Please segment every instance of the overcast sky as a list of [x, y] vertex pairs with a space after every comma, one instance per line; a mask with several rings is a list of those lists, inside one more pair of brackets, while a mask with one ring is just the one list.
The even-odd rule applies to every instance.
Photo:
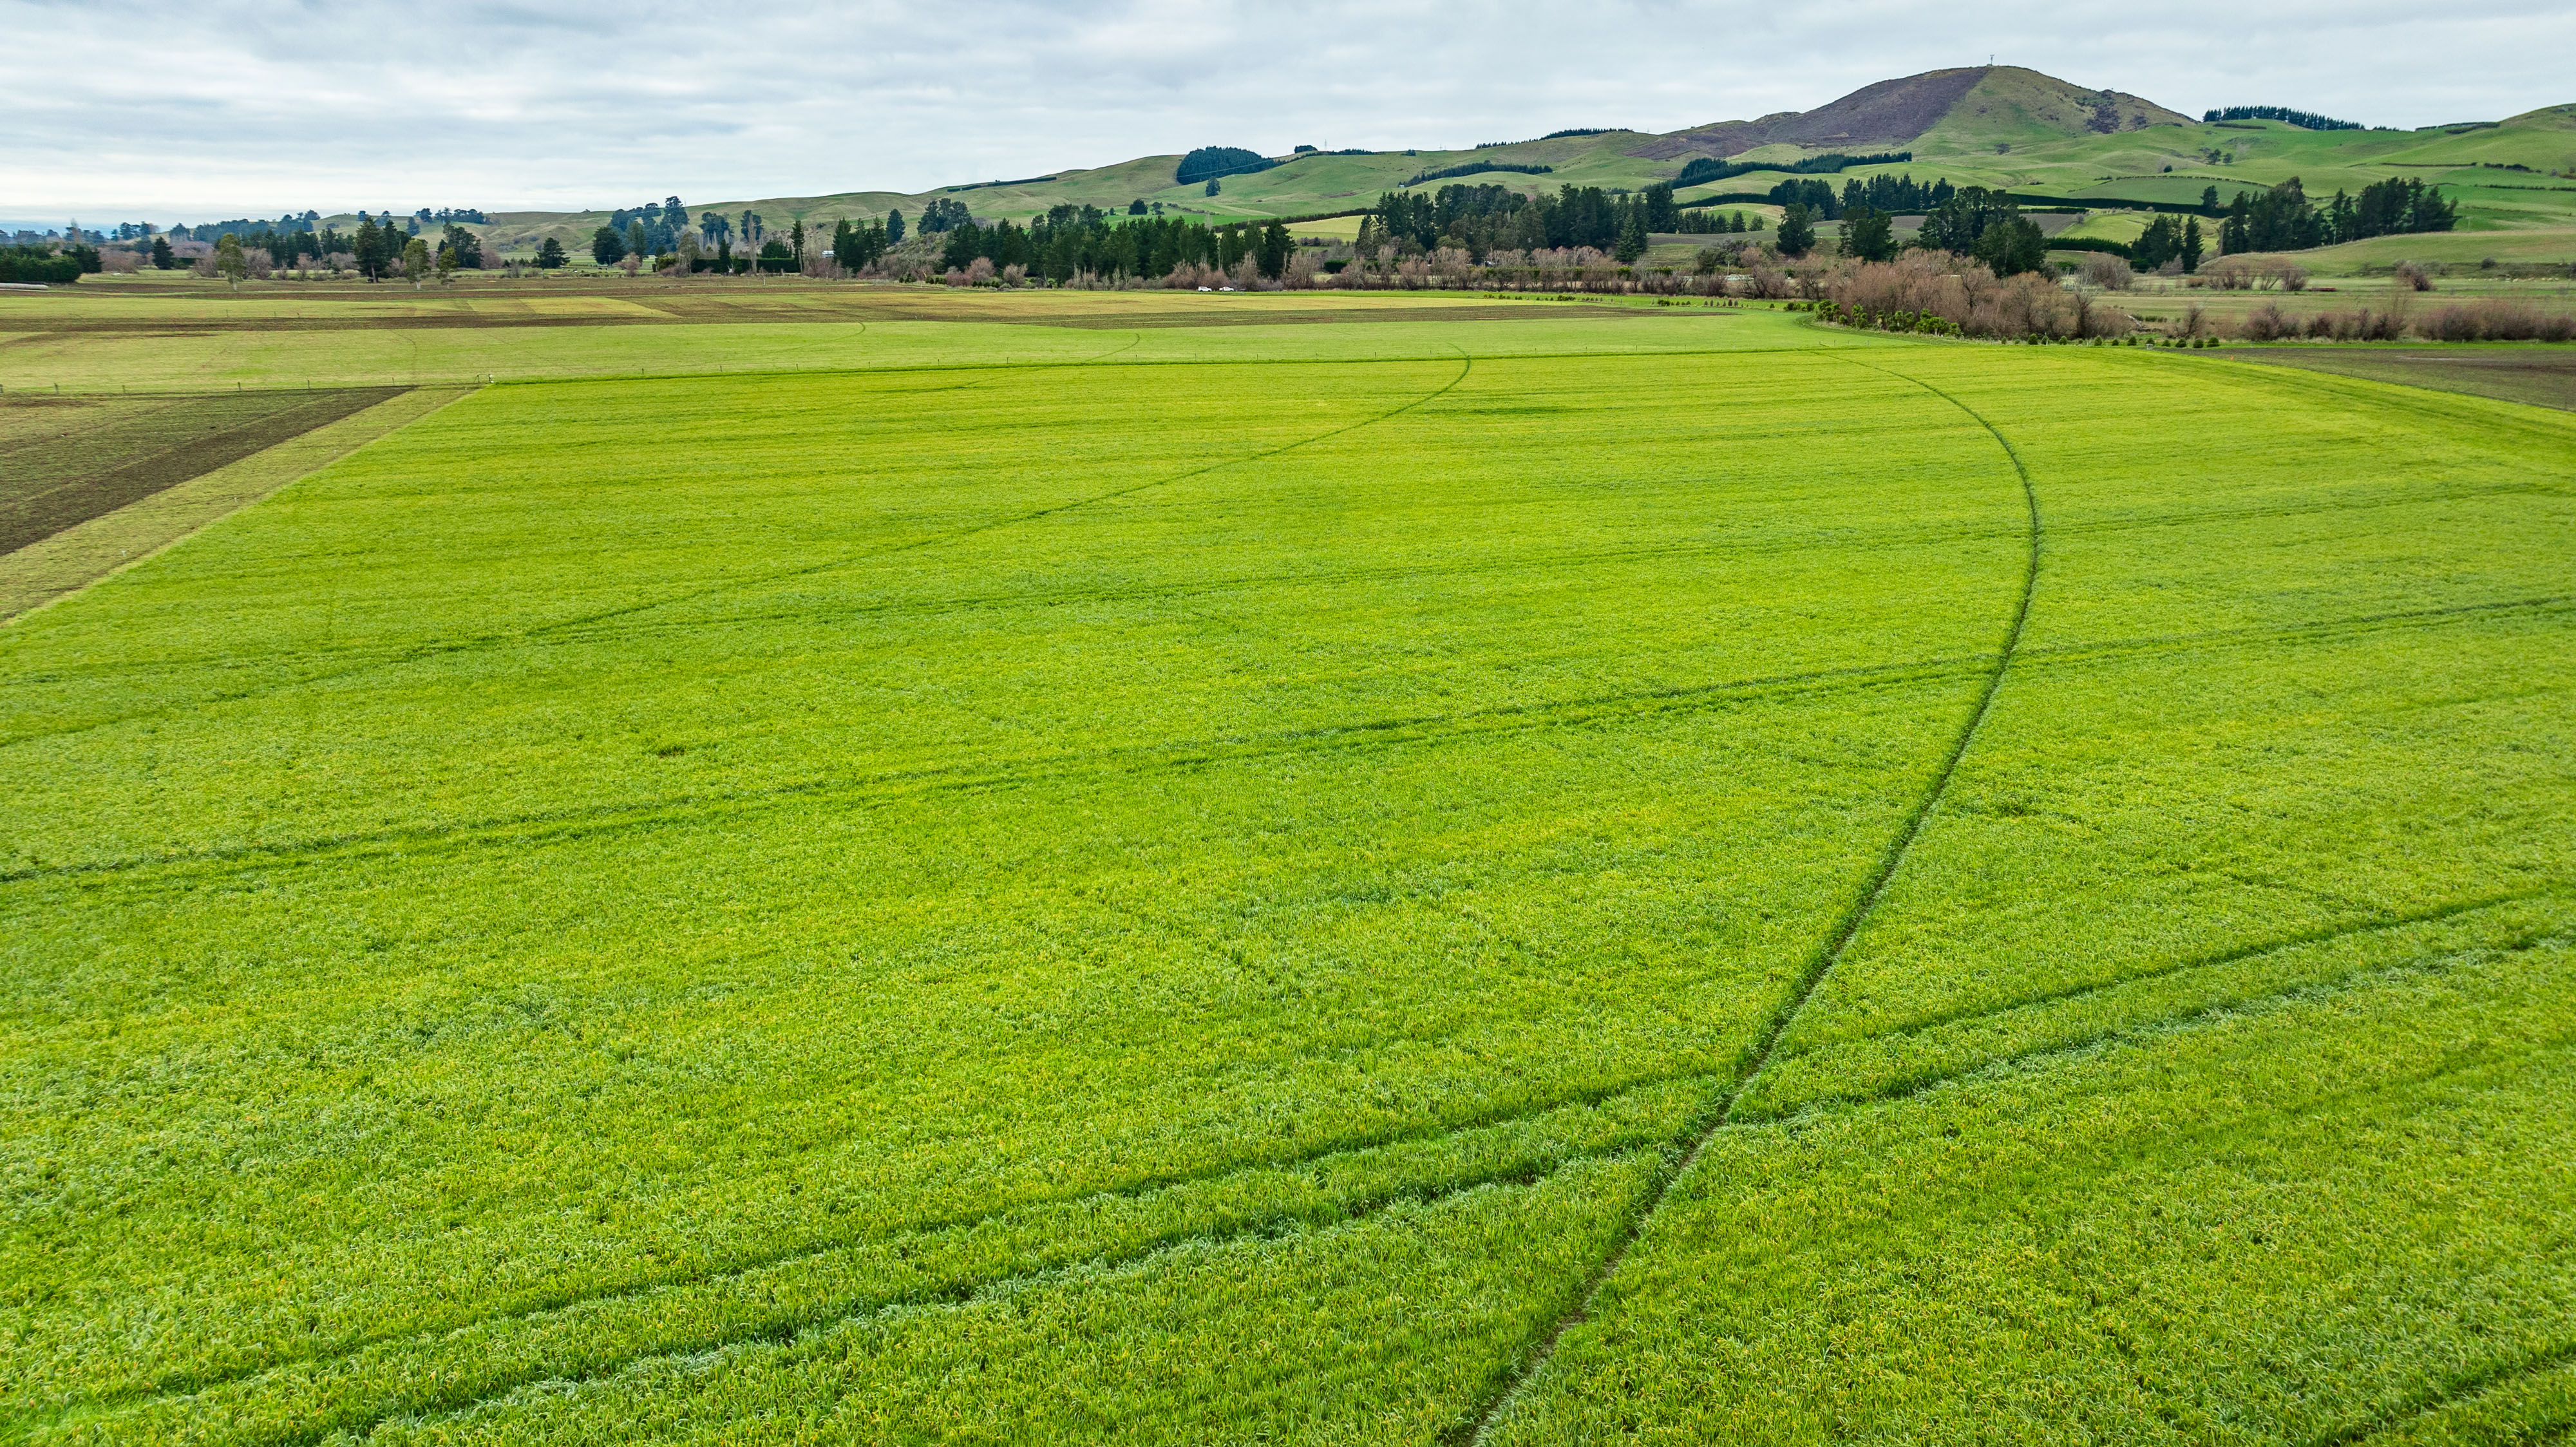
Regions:
[[1648, 130], [1817, 106], [1872, 80], [1997, 58], [2196, 113], [2208, 106], [2276, 103], [2397, 127], [2486, 118], [2576, 99], [2576, 5], [2564, 0], [2163, 0], [1997, 0], [1981, 6], [1875, 3], [1789, 5], [1640, 0], [1463, 5], [1451, 0], [1105, 0], [726, 5], [475, 1], [0, 0], [0, 219], [196, 221], [297, 210], [605, 207], [676, 194], [693, 203], [1013, 178], [1205, 145], [1435, 147], [1524, 138], [1562, 127], [1623, 125]]

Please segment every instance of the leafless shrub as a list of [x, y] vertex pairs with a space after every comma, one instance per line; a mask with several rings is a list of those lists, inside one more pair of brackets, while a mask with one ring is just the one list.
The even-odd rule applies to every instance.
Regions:
[[2397, 284], [2415, 292], [2429, 292], [2435, 288], [2432, 273], [2424, 265], [2411, 261], [2401, 261], [2393, 268], [2393, 276]]
[[2563, 342], [2576, 338], [2576, 315], [2546, 312], [2526, 301], [2488, 298], [2471, 304], [2451, 304], [2436, 309], [2417, 320], [2416, 331], [2427, 339], [2450, 342], [2488, 341], [2530, 341]]
[[2296, 319], [2283, 312], [2277, 303], [2267, 301], [2250, 312], [2240, 324], [2240, 332], [2246, 339], [2258, 342], [2268, 342], [2299, 335], [2300, 325]]
[[1872, 317], [1940, 318], [1953, 328], [1970, 335], [2001, 339], [2044, 337], [2106, 337], [2126, 335], [2135, 325], [2129, 314], [2062, 287], [2052, 279], [2034, 273], [1999, 279], [1982, 263], [1945, 253], [1911, 252], [1890, 263], [1847, 263], [1811, 280], [1818, 295], [1843, 307]]
[[2244, 290], [2275, 289], [2291, 291], [2304, 290], [2308, 274], [2296, 263], [2280, 256], [2222, 256], [2205, 266], [2192, 278], [2191, 285], [2220, 290]]
[[2125, 259], [2108, 253], [2091, 253], [2086, 256], [2079, 270], [2079, 276], [2085, 284], [2105, 290], [2126, 291], [2134, 285], [2136, 274]]
[[2351, 312], [2325, 312], [2312, 315], [2305, 322], [2305, 334], [2311, 339], [2348, 342], [2397, 340], [2404, 331], [2402, 319], [2393, 312], [2363, 307]]
[[2004, 338], [2069, 336], [2075, 333], [2074, 303], [2064, 289], [2053, 280], [2034, 273], [2022, 273], [2005, 279], [1973, 306], [1963, 329], [1973, 335]]

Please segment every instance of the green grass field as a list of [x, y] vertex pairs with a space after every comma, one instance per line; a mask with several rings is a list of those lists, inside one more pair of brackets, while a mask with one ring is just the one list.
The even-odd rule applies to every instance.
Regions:
[[[13, 786], [1, 856], [1, 1439], [49, 1443], [1937, 1441], [2543, 1442], [2576, 1425], [2576, 770], [2576, 417], [2502, 401], [2156, 351], [1912, 343], [1763, 311], [1373, 310], [1378, 298], [1074, 297], [958, 297], [948, 319], [30, 333], [0, 353], [6, 396], [58, 374], [95, 393], [142, 364], [252, 388], [500, 375], [150, 558], [0, 628], [0, 744]], [[1243, 325], [1238, 300], [1334, 316]]]

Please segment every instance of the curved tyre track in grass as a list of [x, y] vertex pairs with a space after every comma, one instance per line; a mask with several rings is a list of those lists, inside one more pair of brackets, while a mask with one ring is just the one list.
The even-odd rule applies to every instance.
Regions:
[[2007, 437], [1977, 410], [1930, 383], [1856, 358], [1837, 356], [1841, 360], [1917, 386], [1959, 410], [1990, 434], [2011, 464], [2027, 508], [2027, 551], [2023, 577], [2004, 641], [1978, 701], [1904, 827], [1883, 856], [1877, 870], [1823, 948], [1809, 962], [1726, 1087], [1668, 1149], [1669, 1164], [1658, 1173], [1612, 1245], [1578, 1289], [1574, 1299], [1477, 1411], [1451, 1436], [1454, 1441], [1482, 1445], [1507, 1418], [1525, 1389], [1546, 1368], [1565, 1332], [1588, 1318], [1600, 1292], [1719, 1130], [1733, 1123], [1738, 1102], [1769, 1062], [1784, 1034], [1848, 950], [1937, 808], [1956, 769], [1989, 716], [2024, 635], [2039, 575], [2044, 530], [2035, 486], [2023, 458]]
[[[535, 1325], [562, 1314], [701, 1288], [828, 1256], [973, 1229], [1021, 1215], [1157, 1196], [1165, 1192], [1273, 1171], [1309, 1169], [1372, 1152], [1522, 1126], [1556, 1112], [1606, 1107], [1662, 1087], [1720, 1080], [1715, 1074], [1685, 1069], [1644, 1075], [1593, 1089], [1419, 1127], [1350, 1136], [1315, 1149], [1151, 1176], [1071, 1195], [1021, 1201], [996, 1209], [914, 1221], [899, 1229], [823, 1240], [732, 1260], [707, 1270], [559, 1295], [483, 1315], [362, 1335], [307, 1354], [207, 1371], [176, 1373], [143, 1386], [0, 1415], [0, 1429], [40, 1430], [86, 1414], [152, 1407], [281, 1374], [326, 1370], [376, 1349], [515, 1323]], [[968, 1276], [943, 1289], [781, 1308], [764, 1324], [687, 1340], [609, 1352], [585, 1365], [478, 1373], [449, 1369], [436, 1390], [411, 1393], [405, 1405], [363, 1407], [329, 1430], [365, 1430], [396, 1415], [465, 1411], [542, 1380], [595, 1380], [645, 1361], [786, 1340], [806, 1331], [899, 1308], [959, 1304], [1000, 1286], [1035, 1280], [1066, 1268], [1060, 1264]], [[1906, 1079], [1860, 1095], [1802, 1103], [1781, 1118], [1828, 1115], [1919, 1095], [1960, 1079], [1999, 1070], [2045, 1068], [2081, 1059], [2102, 1046], [2151, 1038], [2303, 999], [2320, 999], [2397, 974], [2445, 971], [2484, 947], [2474, 946], [2399, 966], [2366, 966], [2334, 978], [2288, 982], [2163, 1016], [2002, 1052], [1931, 1079]], [[1348, 1198], [1331, 1214], [1251, 1215], [1223, 1228], [1157, 1233], [1131, 1250], [1084, 1256], [1077, 1264], [1116, 1268], [1179, 1246], [1225, 1244], [1367, 1217], [1398, 1201], [1429, 1203], [1475, 1188], [1533, 1183], [1565, 1165], [1656, 1147], [1651, 1142], [1622, 1137], [1491, 1170], [1468, 1170]], [[2513, 903], [2564, 896], [2554, 888], [2371, 920], [2327, 933], [2308, 931], [2193, 960], [2182, 969], [2217, 968], [2270, 954]], [[252, 1439], [275, 1444], [316, 1442], [329, 1432], [252, 1434]], [[1983, 1016], [2003, 1015], [2054, 996], [2001, 1004]]]

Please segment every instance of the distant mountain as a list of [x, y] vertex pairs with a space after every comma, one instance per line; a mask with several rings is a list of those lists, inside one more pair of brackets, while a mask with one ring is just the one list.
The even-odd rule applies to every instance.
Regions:
[[[1684, 200], [1713, 199], [1712, 187], [1741, 200], [1767, 192], [1791, 164], [1826, 154], [1912, 153], [1906, 162], [1858, 162], [1836, 171], [1846, 179], [1896, 171], [2059, 198], [2097, 198], [2114, 205], [2195, 203], [2206, 188], [2259, 189], [2299, 175], [2319, 194], [2401, 176], [2452, 187], [2478, 226], [2576, 228], [2576, 207], [2559, 207], [2546, 176], [2576, 177], [2576, 106], [2554, 106], [2501, 120], [2400, 131], [2311, 131], [2272, 121], [2211, 124], [2121, 91], [2088, 88], [2022, 67], [1989, 66], [1937, 70], [1871, 84], [1813, 110], [1703, 124], [1664, 134], [1612, 128], [1557, 131], [1530, 141], [1447, 150], [1306, 150], [1286, 155], [1230, 154], [1216, 195], [1182, 152], [1142, 156], [1093, 167], [1064, 166], [1026, 180], [971, 182], [911, 194], [872, 190], [697, 203], [691, 213], [756, 211], [773, 234], [801, 219], [810, 231], [899, 209], [917, 219], [931, 201], [956, 201], [982, 221], [1031, 219], [1063, 204], [1123, 212], [1135, 204], [1212, 223], [1285, 218], [1306, 222], [1355, 217], [1387, 192], [1454, 184], [1507, 186], [1526, 191], [1570, 185], [1626, 192], [1674, 181], [1691, 159], [1706, 156], [1747, 166], [1738, 176], [1684, 188]], [[578, 250], [611, 212], [495, 214], [481, 230], [505, 250], [521, 254], [549, 235]], [[1175, 139], [1212, 143], [1242, 138], [1208, 134]]]
[[1860, 152], [1907, 147], [1930, 138], [1963, 149], [1999, 142], [2007, 145], [2193, 123], [2191, 118], [2125, 92], [2087, 89], [2020, 67], [1990, 66], [1940, 70], [1874, 83], [1813, 111], [1776, 113], [1756, 120], [1720, 122], [1659, 136], [1629, 150], [1628, 154], [1663, 161], [1701, 154], [1727, 159], [1770, 144]]

